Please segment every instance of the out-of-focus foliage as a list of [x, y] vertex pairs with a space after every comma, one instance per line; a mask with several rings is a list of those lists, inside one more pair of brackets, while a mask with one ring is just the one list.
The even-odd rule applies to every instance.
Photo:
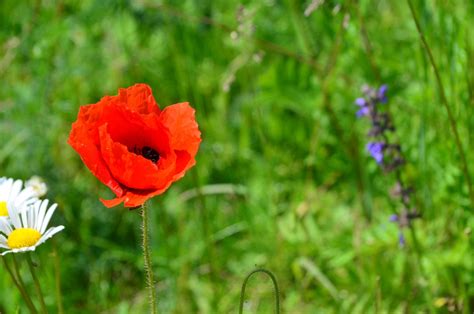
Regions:
[[[144, 313], [147, 307], [143, 279], [139, 212], [122, 208], [106, 209], [97, 198], [113, 195], [92, 176], [65, 140], [79, 108], [136, 82], [150, 83], [161, 106], [188, 100], [195, 108], [204, 137], [195, 168], [163, 195], [152, 200], [152, 255], [160, 308], [162, 313], [236, 313], [241, 285], [247, 273], [259, 266], [272, 270], [279, 280], [284, 313], [370, 313], [422, 312], [432, 307], [441, 312], [472, 312], [474, 297], [473, 234], [474, 220], [460, 161], [434, 76], [405, 1], [325, 1], [312, 12], [306, 9], [315, 1], [197, 1], [102, 1], [24, 1], [4, 0], [0, 2], [0, 175], [26, 179], [35, 174], [44, 178], [49, 186], [48, 196], [60, 205], [53, 222], [67, 226], [65, 231], [34, 253], [49, 310], [56, 312], [54, 247], [60, 271], [63, 303], [66, 313]], [[415, 6], [440, 71], [471, 169], [474, 161], [474, 76], [473, 1], [417, 1]], [[409, 232], [405, 249], [398, 248], [398, 227], [387, 220], [397, 203], [388, 196], [394, 178], [384, 176], [365, 151], [367, 124], [356, 119], [354, 102], [363, 84], [389, 84], [389, 104], [408, 163], [404, 176], [416, 188], [416, 201], [424, 219], [415, 222], [426, 280], [422, 281]], [[269, 278], [259, 275], [249, 281], [246, 310], [253, 313], [269, 313], [273, 307], [273, 294]], [[0, 312], [13, 313], [23, 303], [3, 268], [0, 272]], [[24, 267], [26, 284], [32, 286]]]

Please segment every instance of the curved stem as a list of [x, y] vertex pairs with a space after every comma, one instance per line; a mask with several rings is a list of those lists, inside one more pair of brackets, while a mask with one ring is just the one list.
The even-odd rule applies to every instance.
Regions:
[[33, 279], [36, 292], [40, 301], [41, 309], [43, 313], [48, 313], [48, 311], [44, 301], [44, 297], [41, 288], [38, 278], [37, 278], [33, 263], [31, 258], [31, 254], [27, 252], [26, 257], [27, 255], [27, 261], [29, 268], [31, 274]]
[[448, 103], [444, 88], [438, 68], [436, 64], [431, 50], [426, 40], [417, 17], [415, 11], [413, 4], [411, 0], [407, 0], [408, 5], [422, 43], [424, 48], [425, 49], [434, 72], [439, 89], [440, 96], [443, 104], [447, 112], [448, 118], [454, 137], [458, 152], [460, 156], [461, 160], [461, 166], [467, 185], [469, 196], [471, 203], [474, 208], [474, 191], [473, 189], [466, 156], [464, 152], [458, 131], [456, 125], [456, 121], [451, 110], [451, 108]]
[[280, 296], [279, 298], [280, 293], [276, 277], [271, 271], [261, 268], [263, 269], [257, 269], [249, 273], [245, 279], [241, 289], [240, 301], [239, 314], [243, 314], [243, 309], [245, 293], [247, 283], [251, 276], [259, 272], [267, 274], [271, 279], [273, 283], [274, 287], [275, 295], [275, 313], [278, 314], [280, 313]]
[[153, 276], [153, 272], [151, 263], [149, 243], [148, 232], [148, 213], [147, 208], [144, 203], [142, 206], [142, 244], [144, 256], [144, 267], [146, 274], [146, 280], [148, 292], [149, 303], [151, 308], [150, 311], [151, 313], [155, 314], [157, 313], [156, 308], [156, 300], [155, 285]]
[[[17, 279], [13, 273], [4, 256], [1, 257], [1, 258], [4, 264], [5, 268], [9, 274], [16, 287], [17, 287], [26, 303], [31, 313], [37, 313], [37, 311], [34, 306], [31, 300], [26, 292], [24, 288]], [[18, 270], [16, 274], [19, 274]]]

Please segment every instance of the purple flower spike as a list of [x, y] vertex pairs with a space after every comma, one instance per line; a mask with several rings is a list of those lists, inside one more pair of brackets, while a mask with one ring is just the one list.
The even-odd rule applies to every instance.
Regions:
[[371, 156], [375, 159], [378, 164], [381, 164], [383, 161], [384, 156], [383, 153], [384, 148], [385, 144], [382, 142], [369, 142], [366, 147]]
[[399, 245], [401, 248], [405, 247], [406, 241], [404, 236], [402, 232], [400, 232], [399, 235]]
[[356, 116], [359, 118], [363, 116], [368, 116], [370, 112], [369, 108], [367, 107], [362, 107], [361, 109], [357, 111]]
[[387, 101], [386, 92], [387, 94], [388, 86], [385, 84], [379, 88], [379, 89], [377, 93], [377, 97], [380, 102], [382, 103], [386, 103]]
[[355, 104], [358, 106], [362, 107], [366, 105], [366, 100], [363, 98], [358, 98], [355, 100]]
[[398, 216], [397, 214], [394, 214], [390, 215], [390, 219], [389, 217], [390, 222], [397, 222], [398, 220]]

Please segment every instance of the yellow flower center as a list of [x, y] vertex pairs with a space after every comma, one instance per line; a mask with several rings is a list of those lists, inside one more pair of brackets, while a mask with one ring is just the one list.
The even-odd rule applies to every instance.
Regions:
[[0, 201], [0, 216], [8, 216], [7, 203], [4, 201]]
[[40, 232], [34, 229], [30, 228], [19, 228], [12, 231], [8, 237], [7, 242], [8, 246], [12, 249], [28, 247], [35, 245], [37, 243], [41, 236]]

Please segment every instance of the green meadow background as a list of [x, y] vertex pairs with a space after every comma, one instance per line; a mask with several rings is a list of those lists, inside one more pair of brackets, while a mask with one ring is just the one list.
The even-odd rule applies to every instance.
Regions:
[[[91, 175], [66, 140], [80, 105], [95, 103], [104, 95], [115, 95], [118, 89], [141, 81], [150, 85], [161, 107], [188, 100], [195, 107], [203, 139], [195, 167], [164, 194], [150, 201], [152, 256], [160, 313], [238, 313], [242, 281], [250, 271], [262, 267], [272, 271], [279, 281], [282, 313], [471, 313], [474, 309], [474, 217], [460, 156], [433, 71], [414, 24], [407, 2], [382, 0], [324, 1], [273, 0], [165, 1], [138, 0], [30, 1], [0, 0], [0, 175], [24, 179], [39, 174], [50, 187], [46, 197], [60, 204], [52, 223], [66, 225], [66, 229], [33, 253], [50, 313], [147, 313], [139, 211], [121, 207], [106, 209], [98, 198], [112, 198], [112, 193]], [[439, 71], [472, 176], [474, 165], [474, 2], [467, 0], [426, 1], [412, 0]], [[356, 119], [354, 100], [365, 82], [374, 86], [389, 84], [389, 107], [397, 127], [397, 135], [408, 162], [402, 173], [415, 189], [415, 205], [424, 217], [414, 223], [420, 251], [417, 255], [410, 232], [406, 229], [407, 247], [399, 248], [397, 225], [389, 222], [389, 215], [401, 206], [388, 194], [395, 181], [392, 175], [385, 175], [365, 151], [368, 121]], [[270, 279], [261, 274], [250, 279], [245, 296], [245, 313], [273, 313], [274, 294]], [[27, 313], [27, 309], [4, 269], [0, 268], [0, 313]], [[18, 255], [27, 288], [36, 298], [24, 256]]]

